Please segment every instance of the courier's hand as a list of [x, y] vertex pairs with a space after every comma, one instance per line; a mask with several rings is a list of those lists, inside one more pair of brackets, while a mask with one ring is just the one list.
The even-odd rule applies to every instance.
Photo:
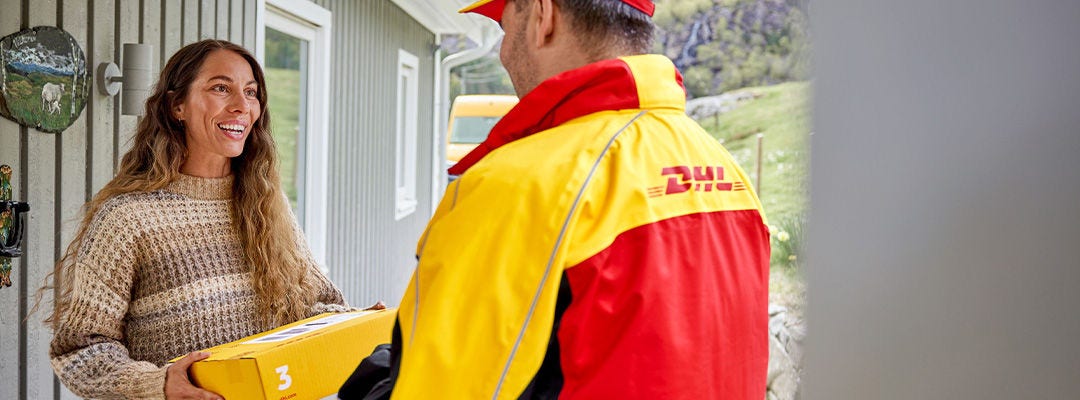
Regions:
[[364, 311], [371, 310], [381, 310], [386, 309], [386, 305], [380, 300], [381, 301], [377, 301], [377, 303], [367, 308], [363, 309]]
[[202, 360], [210, 356], [210, 353], [202, 352], [192, 352], [182, 358], [167, 368], [166, 372], [165, 387], [165, 397], [169, 400], [187, 399], [206, 400], [224, 400], [223, 396], [195, 387], [190, 381], [188, 375], [188, 370], [191, 364], [197, 361]]

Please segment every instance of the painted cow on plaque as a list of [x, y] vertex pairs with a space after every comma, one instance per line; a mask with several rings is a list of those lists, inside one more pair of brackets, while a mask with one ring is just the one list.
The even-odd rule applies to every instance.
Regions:
[[90, 78], [87, 72], [84, 52], [72, 36], [62, 29], [48, 26], [40, 26], [18, 32], [0, 39], [0, 114], [22, 125], [34, 128], [44, 132], [57, 133], [62, 132], [78, 118], [85, 106]]

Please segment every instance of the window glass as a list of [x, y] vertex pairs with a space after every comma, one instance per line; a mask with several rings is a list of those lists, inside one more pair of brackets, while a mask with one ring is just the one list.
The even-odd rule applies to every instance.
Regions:
[[478, 116], [468, 116], [455, 118], [453, 130], [451, 137], [451, 143], [466, 144], [478, 144], [484, 141], [493, 127], [502, 117]]
[[277, 146], [282, 184], [295, 214], [303, 222], [304, 169], [305, 163], [306, 116], [308, 43], [304, 40], [268, 27], [266, 31], [266, 41], [265, 66], [268, 91], [268, 106], [271, 116], [271, 129]]

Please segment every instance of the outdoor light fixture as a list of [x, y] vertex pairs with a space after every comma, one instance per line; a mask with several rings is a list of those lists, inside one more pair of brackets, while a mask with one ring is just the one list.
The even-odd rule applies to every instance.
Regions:
[[100, 93], [109, 96], [116, 95], [120, 90], [121, 83], [123, 83], [123, 94], [121, 98], [121, 114], [126, 115], [143, 115], [145, 101], [149, 94], [152, 83], [152, 72], [153, 64], [152, 60], [153, 46], [148, 44], [132, 43], [124, 43], [123, 48], [122, 60], [123, 64], [123, 75], [115, 63], [100, 63], [97, 68], [96, 79], [96, 84]]

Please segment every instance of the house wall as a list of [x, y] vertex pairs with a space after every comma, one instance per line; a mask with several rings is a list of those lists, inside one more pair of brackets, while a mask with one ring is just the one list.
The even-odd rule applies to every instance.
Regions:
[[[340, 286], [351, 305], [365, 305], [381, 300], [391, 305], [398, 304], [416, 263], [415, 255], [416, 243], [431, 215], [432, 111], [435, 36], [389, 0], [315, 0], [317, 4], [331, 11], [333, 15], [330, 115], [329, 194], [327, 263], [332, 280]], [[394, 220], [394, 194], [396, 82], [399, 48], [419, 57], [419, 89], [417, 169], [417, 210], [402, 220]]]
[[[61, 134], [42, 133], [0, 117], [0, 163], [14, 167], [13, 197], [31, 204], [25, 256], [13, 260], [13, 286], [0, 291], [0, 399], [48, 399], [69, 397], [54, 378], [47, 355], [50, 332], [41, 322], [48, 310], [39, 310], [27, 318], [35, 292], [72, 236], [80, 206], [112, 177], [119, 158], [127, 148], [137, 120], [135, 116], [120, 115], [119, 97], [105, 97], [94, 89], [87, 100], [87, 106], [77, 121]], [[255, 0], [0, 0], [0, 37], [34, 26], [47, 25], [61, 27], [75, 38], [86, 54], [88, 69], [96, 68], [98, 63], [119, 61], [123, 43], [145, 43], [154, 45], [158, 70], [163, 61], [184, 44], [206, 38], [228, 39], [252, 49], [255, 42]]]

